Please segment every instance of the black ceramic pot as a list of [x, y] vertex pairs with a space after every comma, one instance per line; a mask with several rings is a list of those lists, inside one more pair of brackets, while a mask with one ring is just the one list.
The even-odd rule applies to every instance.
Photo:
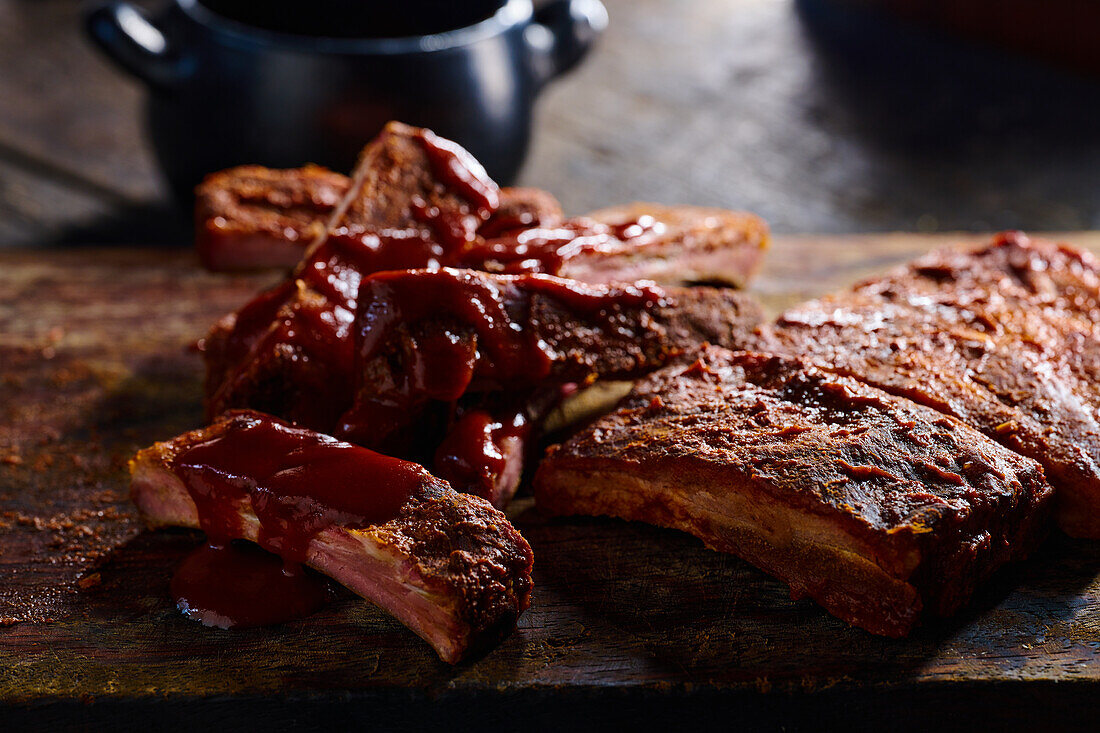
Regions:
[[301, 35], [249, 25], [217, 13], [197, 0], [173, 0], [161, 12], [149, 17], [125, 1], [91, 7], [86, 16], [88, 34], [116, 63], [148, 84], [147, 126], [159, 164], [178, 197], [185, 202], [204, 174], [246, 162], [286, 168], [312, 161], [347, 173], [361, 148], [391, 118], [426, 127], [467, 147], [500, 183], [513, 180], [528, 148], [533, 103], [542, 86], [577, 63], [607, 23], [606, 10], [598, 0], [554, 0], [534, 12], [531, 0], [501, 0], [489, 3], [487, 16], [463, 27], [417, 36], [371, 38]]

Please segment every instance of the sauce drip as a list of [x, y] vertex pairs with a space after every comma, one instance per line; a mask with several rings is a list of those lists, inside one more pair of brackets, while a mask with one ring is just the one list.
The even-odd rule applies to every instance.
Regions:
[[217, 545], [205, 544], [186, 557], [173, 576], [170, 587], [181, 613], [205, 625], [222, 628], [243, 628], [278, 624], [303, 618], [322, 608], [333, 595], [328, 583], [321, 577], [302, 568], [288, 570], [282, 559], [251, 544], [235, 544]]
[[455, 423], [436, 451], [433, 466], [436, 475], [463, 489], [484, 497], [492, 497], [496, 488], [496, 479], [505, 473], [508, 468], [507, 442], [512, 439], [524, 440], [530, 434], [530, 425], [523, 410], [507, 411], [501, 419], [484, 410], [475, 410], [466, 411]]
[[472, 203], [485, 219], [499, 207], [499, 190], [495, 182], [491, 180], [479, 162], [462, 147], [427, 130], [422, 130], [418, 135], [419, 141], [428, 157], [436, 177], [451, 189]]
[[[238, 412], [226, 418], [228, 423], [219, 435], [182, 451], [171, 464], [197, 507], [200, 526], [207, 534], [210, 545], [184, 563], [173, 580], [173, 592], [187, 603], [187, 613], [205, 620], [219, 618], [234, 620], [237, 625], [254, 625], [242, 618], [266, 618], [264, 608], [247, 608], [248, 598], [230, 587], [230, 578], [260, 585], [284, 597], [279, 602], [286, 613], [312, 607], [317, 594], [301, 566], [306, 560], [310, 542], [317, 533], [335, 525], [354, 528], [383, 523], [395, 517], [404, 505], [433, 478], [422, 466], [383, 455], [252, 412]], [[259, 520], [258, 545], [279, 556], [267, 563], [229, 549], [231, 540], [249, 536], [243, 515], [250, 509]], [[252, 597], [256, 607], [266, 604], [264, 592]], [[278, 564], [279, 576], [269, 564]]]
[[[237, 394], [247, 395], [247, 407], [269, 411], [313, 429], [330, 433], [340, 414], [350, 405], [353, 397], [354, 341], [352, 331], [361, 279], [375, 271], [439, 266], [445, 251], [441, 245], [414, 231], [353, 234], [345, 230], [334, 233], [297, 268], [295, 277], [259, 295], [238, 312], [231, 333], [221, 346], [222, 354], [208, 354], [207, 362], [227, 366], [224, 373], [210, 375], [210, 383], [217, 386], [209, 398], [210, 418], [229, 408], [245, 406]], [[258, 373], [263, 373], [264, 362], [289, 352], [296, 356], [277, 365], [286, 375], [273, 391], [271, 402], [258, 402], [252, 387]]]

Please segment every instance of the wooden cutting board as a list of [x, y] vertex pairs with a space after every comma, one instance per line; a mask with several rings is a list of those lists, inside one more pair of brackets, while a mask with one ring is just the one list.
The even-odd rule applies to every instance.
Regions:
[[[1100, 543], [1054, 536], [1031, 560], [1000, 573], [959, 617], [926, 625], [904, 641], [879, 638], [835, 620], [809, 601], [791, 601], [783, 585], [735, 558], [707, 550], [687, 535], [614, 520], [542, 518], [529, 498], [517, 500], [509, 513], [536, 551], [534, 602], [509, 640], [480, 660], [455, 668], [440, 662], [426, 644], [373, 606], [350, 595], [308, 620], [275, 628], [228, 631], [203, 628], [175, 611], [167, 590], [172, 568], [201, 537], [189, 531], [143, 532], [127, 499], [126, 461], [136, 449], [201, 424], [201, 363], [190, 345], [218, 317], [244, 302], [271, 276], [217, 276], [199, 271], [189, 251], [90, 248], [0, 252], [0, 719], [19, 728], [191, 728], [213, 724], [282, 729], [356, 725], [417, 731], [431, 724], [462, 730], [492, 725], [557, 730], [631, 722], [632, 728], [767, 726], [923, 729], [968, 727], [976, 716], [992, 729], [1094, 725], [1100, 684]], [[935, 247], [974, 237], [895, 234], [841, 238], [779, 237], [753, 290], [773, 310], [869, 276]], [[1100, 253], [1100, 233], [1073, 233], [1064, 238]]]

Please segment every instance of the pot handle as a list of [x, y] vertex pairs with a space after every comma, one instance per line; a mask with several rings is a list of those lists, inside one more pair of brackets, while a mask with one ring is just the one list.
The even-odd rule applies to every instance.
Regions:
[[143, 12], [130, 3], [115, 1], [91, 7], [84, 15], [85, 28], [88, 35], [108, 57], [124, 70], [156, 88], [167, 89], [174, 87], [186, 76], [185, 61], [171, 45], [163, 32], [147, 18]]
[[532, 56], [535, 79], [540, 86], [572, 69], [586, 54], [608, 24], [607, 10], [600, 0], [552, 0], [535, 11], [535, 22], [525, 29], [524, 37]]

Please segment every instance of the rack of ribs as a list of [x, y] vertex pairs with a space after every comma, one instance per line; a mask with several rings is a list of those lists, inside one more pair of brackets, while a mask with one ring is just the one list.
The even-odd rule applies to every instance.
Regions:
[[835, 616], [877, 634], [904, 637], [924, 614], [949, 615], [966, 602], [976, 585], [1004, 563], [1025, 556], [1043, 536], [1052, 491], [1038, 465], [935, 410], [790, 357], [710, 348], [691, 367], [671, 366], [641, 381], [616, 410], [549, 452], [534, 478], [539, 509], [554, 514], [609, 515], [683, 530], [701, 538], [708, 547], [739, 556], [789, 584], [793, 597], [810, 596]]
[[1007, 447], [1039, 462], [1057, 491], [1057, 518], [1061, 529], [1074, 536], [1100, 537], [1100, 264], [1092, 256], [1067, 246], [1033, 240], [1010, 232], [975, 250], [934, 252], [889, 275], [863, 283], [856, 288], [790, 309], [762, 334], [761, 348], [807, 357], [825, 368], [934, 408], [959, 419]]
[[418, 465], [385, 456], [249, 411], [219, 417], [213, 424], [143, 450], [131, 462], [133, 500], [151, 527], [173, 525], [204, 529], [210, 542], [221, 547], [233, 539], [248, 539], [279, 555], [289, 566], [308, 565], [383, 608], [431, 644], [443, 660], [452, 663], [492, 646], [509, 633], [530, 602], [532, 551], [504, 515], [479, 498], [457, 492]]
[[[556, 268], [569, 259], [557, 245], [559, 237], [574, 243], [576, 252], [594, 251], [607, 237], [606, 231], [578, 239], [577, 228], [549, 229], [529, 207], [501, 208], [501, 193], [468, 153], [426, 131], [393, 124], [366, 148], [351, 188], [352, 196], [334, 212], [328, 236], [313, 247], [289, 278], [217, 324], [202, 344], [207, 368], [207, 413], [211, 419], [229, 408], [253, 408], [326, 433], [336, 432], [362, 385], [356, 386], [363, 372], [356, 367], [356, 313], [363, 310], [359, 289], [381, 271], [444, 267], [453, 263], [482, 270], [529, 272], [545, 262]], [[732, 347], [760, 321], [760, 310], [746, 297], [713, 289], [668, 289], [656, 319], [645, 313], [650, 303], [619, 304], [652, 338], [674, 337], [664, 356], [638, 364], [635, 373], [654, 369], [691, 342], [710, 341]], [[496, 441], [484, 441], [483, 457], [493, 452], [489, 443], [515, 446], [499, 458], [489, 456], [497, 468], [486, 475], [483, 462], [461, 468], [455, 460], [456, 437], [436, 467], [452, 466], [446, 477], [499, 503], [511, 496], [519, 477], [521, 437], [554, 400], [549, 390], [531, 395], [530, 390], [504, 404], [490, 405], [493, 415], [459, 421], [498, 434]], [[621, 287], [600, 285], [606, 289], [602, 302], [610, 307]], [[646, 226], [621, 223], [615, 226], [639, 228], [638, 241], [648, 238]], [[465, 296], [474, 297], [476, 275], [466, 279]], [[586, 326], [583, 314], [560, 325]], [[604, 373], [598, 369], [584, 374], [586, 380]], [[585, 225], [592, 233], [607, 225]], [[662, 318], [680, 329], [669, 332]], [[435, 277], [423, 272], [418, 283]], [[594, 340], [588, 347], [598, 351], [600, 343]], [[528, 327], [517, 319], [512, 327]], [[384, 448], [380, 440], [367, 445]]]

